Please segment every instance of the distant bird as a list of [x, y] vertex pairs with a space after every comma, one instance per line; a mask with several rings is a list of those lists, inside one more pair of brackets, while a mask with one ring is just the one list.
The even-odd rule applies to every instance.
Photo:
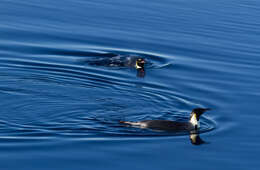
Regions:
[[136, 69], [140, 69], [144, 68], [145, 60], [141, 57], [134, 55], [123, 55], [111, 53], [106, 53], [108, 54], [103, 54], [99, 56], [96, 58], [84, 61], [86, 62], [90, 65], [98, 66], [113, 67], [135, 67]]
[[84, 61], [86, 62], [90, 65], [96, 66], [113, 67], [121, 67], [136, 68], [137, 72], [137, 77], [145, 77], [145, 69], [144, 67], [146, 62], [145, 59], [139, 56], [133, 55], [119, 55], [112, 53], [109, 53], [101, 55], [99, 57], [94, 59]]
[[145, 60], [142, 58], [137, 58], [136, 60], [136, 64], [135, 65], [136, 69], [144, 69]]
[[138, 58], [137, 57], [135, 66], [137, 70], [137, 77], [145, 77], [145, 71], [144, 67], [145, 61], [143, 58]]

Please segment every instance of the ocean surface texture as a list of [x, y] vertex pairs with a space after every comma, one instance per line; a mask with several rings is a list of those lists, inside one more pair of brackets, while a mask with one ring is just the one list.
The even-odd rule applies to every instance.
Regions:
[[[260, 166], [260, 108], [260, 0], [254, 0], [47, 0], [1, 0], [0, 13], [0, 170], [7, 170], [115, 170], [119, 169], [130, 170], [221, 170], [258, 170]], [[200, 138], [205, 142], [197, 146], [192, 142], [188, 133], [164, 132], [125, 126], [119, 123], [120, 120], [133, 121], [156, 119], [187, 121], [191, 110], [197, 107], [205, 107], [213, 109], [204, 114], [201, 118]], [[134, 56], [146, 59], [145, 71], [140, 73], [128, 63]]]

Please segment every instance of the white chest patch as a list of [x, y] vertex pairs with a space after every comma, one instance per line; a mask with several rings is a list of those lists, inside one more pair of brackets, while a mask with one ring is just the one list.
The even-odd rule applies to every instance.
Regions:
[[194, 125], [192, 126], [196, 126], [196, 124], [198, 129], [200, 126], [199, 122], [198, 122], [195, 114], [194, 113], [190, 120], [190, 124], [191, 123]]
[[142, 67], [138, 66], [137, 62], [135, 66], [137, 68], [135, 69], [140, 69]]

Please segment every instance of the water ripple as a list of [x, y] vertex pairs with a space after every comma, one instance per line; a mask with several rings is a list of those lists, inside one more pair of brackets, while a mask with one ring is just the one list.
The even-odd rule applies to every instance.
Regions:
[[[145, 58], [148, 62], [147, 69], [164, 69], [173, 64], [168, 59], [157, 54], [119, 50], [121, 51], [102, 49], [104, 50], [94, 50], [74, 51], [40, 47], [34, 47], [33, 51], [40, 51], [41, 57], [30, 57], [26, 56], [21, 58], [1, 57], [0, 68], [3, 72], [0, 76], [2, 81], [8, 80], [8, 86], [0, 86], [0, 93], [7, 95], [10, 100], [3, 101], [1, 105], [3, 109], [0, 116], [2, 136], [47, 137], [70, 136], [87, 137], [104, 136], [108, 135], [113, 136], [145, 136], [178, 135], [178, 134], [161, 133], [140, 129], [122, 127], [118, 121], [123, 119], [136, 120], [163, 118], [166, 119], [187, 119], [189, 110], [183, 109], [180, 112], [180, 108], [190, 108], [194, 103], [185, 95], [171, 89], [165, 84], [148, 81], [143, 81], [131, 75], [133, 73], [127, 69], [123, 69], [117, 70], [104, 67], [98, 67], [91, 65], [86, 65], [91, 57], [97, 59], [120, 55], [122, 56], [137, 55]], [[202, 118], [202, 133], [214, 129], [215, 125], [210, 119]], [[57, 55], [56, 60], [48, 60], [43, 57], [45, 53], [47, 58], [50, 56]], [[61, 59], [57, 56], [70, 56], [70, 58]], [[15, 110], [15, 116], [14, 114], [7, 114], [10, 110]]]

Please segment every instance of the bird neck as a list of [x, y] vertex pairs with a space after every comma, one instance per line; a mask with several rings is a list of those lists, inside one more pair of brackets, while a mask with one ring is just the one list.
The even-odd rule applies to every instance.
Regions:
[[200, 126], [200, 124], [198, 120], [197, 119], [197, 115], [195, 114], [193, 114], [190, 119], [190, 122], [194, 127], [199, 128]]

